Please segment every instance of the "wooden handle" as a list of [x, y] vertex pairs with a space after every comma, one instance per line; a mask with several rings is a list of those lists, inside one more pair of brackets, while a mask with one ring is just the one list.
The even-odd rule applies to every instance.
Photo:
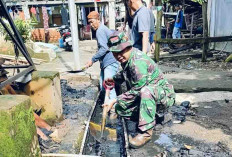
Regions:
[[[103, 135], [105, 127], [106, 120], [107, 114], [107, 107], [105, 106], [104, 105], [102, 113], [102, 117], [101, 132], [101, 137], [103, 137]], [[105, 103], [109, 101], [109, 98], [110, 90], [106, 90], [105, 97], [104, 103], [105, 101]]]

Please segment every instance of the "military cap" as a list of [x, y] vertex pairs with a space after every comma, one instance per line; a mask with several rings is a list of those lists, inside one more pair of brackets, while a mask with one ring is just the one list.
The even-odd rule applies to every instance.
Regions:
[[114, 53], [118, 53], [129, 47], [132, 47], [133, 46], [132, 41], [128, 40], [128, 38], [123, 31], [115, 31], [109, 38], [108, 42], [109, 50]]

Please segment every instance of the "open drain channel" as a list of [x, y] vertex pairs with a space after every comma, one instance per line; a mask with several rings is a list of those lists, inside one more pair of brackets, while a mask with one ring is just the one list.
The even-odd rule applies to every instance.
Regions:
[[85, 133], [80, 152], [83, 155], [93, 155], [97, 156], [114, 157], [123, 157], [127, 156], [126, 154], [126, 150], [125, 146], [126, 146], [125, 142], [125, 138], [122, 120], [118, 119], [113, 122], [111, 122], [108, 118], [106, 121], [106, 127], [104, 131], [103, 138], [101, 138], [101, 126], [102, 110], [102, 106], [101, 108], [102, 103], [100, 101], [96, 101], [96, 104], [89, 118], [88, 124], [87, 124]]
[[[107, 121], [103, 139], [100, 138], [101, 122], [102, 112], [101, 103], [97, 101], [87, 124], [85, 133], [80, 152], [80, 154], [85, 155], [97, 156], [112, 157], [127, 157], [138, 157], [142, 156], [153, 157], [171, 157], [184, 156], [188, 157], [199, 156], [216, 156], [227, 157], [231, 156], [230, 151], [226, 150], [220, 143], [216, 144], [208, 143], [208, 142], [195, 139], [177, 133], [173, 133], [169, 131], [173, 124], [168, 124], [163, 126], [161, 130], [154, 130], [152, 138], [146, 145], [139, 149], [129, 149], [127, 140], [128, 138], [127, 133], [133, 135], [136, 128], [136, 123], [129, 121], [124, 122], [124, 120], [118, 119], [114, 124], [110, 124], [108, 119]], [[125, 130], [126, 127], [129, 130]]]

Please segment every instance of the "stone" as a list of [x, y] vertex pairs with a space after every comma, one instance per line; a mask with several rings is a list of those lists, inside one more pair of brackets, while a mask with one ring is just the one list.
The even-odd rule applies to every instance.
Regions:
[[191, 108], [198, 108], [200, 106], [196, 104], [193, 105], [191, 105]]
[[62, 121], [60, 126], [57, 126], [53, 133], [49, 135], [53, 140], [53, 141], [60, 142], [61, 142], [61, 141], [66, 134], [67, 134], [71, 127], [70, 120], [68, 119], [64, 119], [66, 120]]
[[33, 114], [33, 110], [31, 106], [31, 101], [29, 97], [28, 96], [20, 95], [0, 95], [0, 151], [0, 156], [16, 156], [26, 156], [30, 157], [32, 156], [39, 157], [41, 156], [40, 147], [39, 149], [38, 139], [36, 131], [35, 122]]
[[25, 86], [24, 91], [32, 100], [36, 105], [38, 110], [38, 107], [42, 109], [42, 112], [40, 116], [42, 118], [46, 121], [51, 124], [54, 122], [58, 121], [62, 116], [63, 111], [62, 106], [61, 88], [60, 81], [59, 73], [57, 72], [43, 71], [36, 71], [32, 73], [32, 80]]

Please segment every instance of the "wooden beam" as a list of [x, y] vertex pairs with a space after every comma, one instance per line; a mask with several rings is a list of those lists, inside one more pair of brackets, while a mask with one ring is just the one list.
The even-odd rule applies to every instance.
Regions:
[[[68, 4], [68, 1], [67, 0], [63, 2], [64, 1], [61, 0], [57, 1], [32, 1], [24, 2], [8, 1], [6, 2], [6, 6], [11, 6], [18, 5], [20, 6], [25, 4], [26, 2], [29, 5], [57, 5]], [[88, 3], [94, 4], [94, 1], [92, 0], [75, 0], [76, 5], [77, 4]], [[116, 2], [113, 0], [101, 0], [100, 3], [103, 2]]]
[[[170, 59], [175, 60], [182, 59], [190, 57], [195, 58], [202, 58], [202, 52], [194, 52], [196, 53], [182, 54], [177, 54], [167, 55], [169, 56], [166, 55], [160, 56], [160, 60], [166, 59]], [[213, 57], [213, 53], [209, 53], [208, 52], [207, 57]]]
[[[161, 10], [158, 10], [157, 15], [156, 30], [155, 41], [159, 41], [161, 38], [161, 31], [162, 15], [162, 0], [158, 0], [158, 8]], [[155, 43], [155, 61], [157, 62], [159, 61], [160, 51], [160, 43], [156, 42]]]
[[200, 38], [196, 38], [180, 39], [160, 39], [155, 42], [159, 43], [172, 44], [189, 44], [198, 43], [203, 44], [205, 42], [219, 42], [232, 41], [232, 36], [223, 36], [219, 37], [214, 37]]
[[[202, 4], [202, 8], [203, 24], [203, 38], [208, 38], [208, 27], [207, 12], [207, 2], [204, 1]], [[202, 60], [204, 63], [207, 59], [207, 53], [209, 48], [209, 44], [208, 40], [205, 40], [203, 43], [203, 49]]]
[[192, 38], [193, 32], [193, 25], [194, 17], [194, 13], [192, 13], [191, 22], [190, 34], [190, 38]]

